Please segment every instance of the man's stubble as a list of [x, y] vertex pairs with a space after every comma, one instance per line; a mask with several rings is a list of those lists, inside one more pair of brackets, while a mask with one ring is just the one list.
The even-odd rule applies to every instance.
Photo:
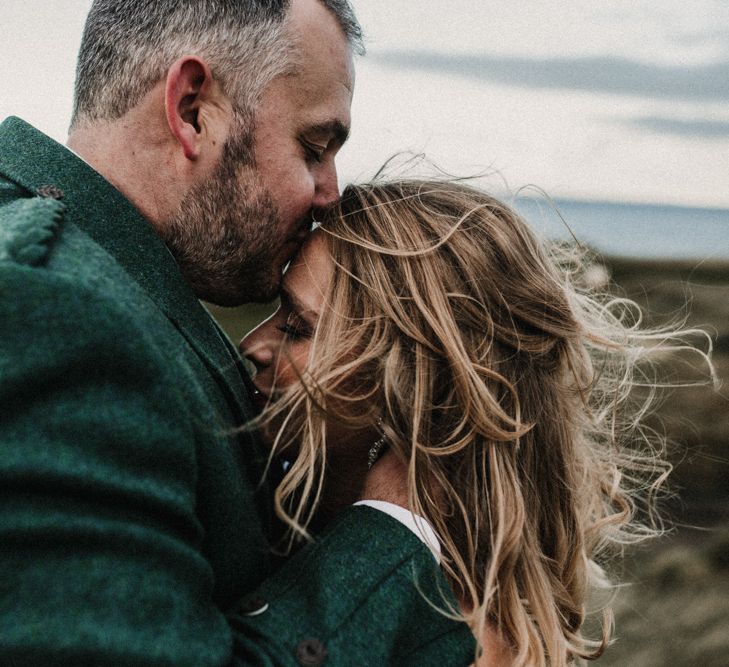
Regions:
[[251, 123], [239, 119], [224, 146], [220, 164], [209, 178], [190, 189], [183, 198], [177, 211], [163, 228], [163, 238], [177, 262], [181, 271], [198, 298], [223, 306], [235, 306], [250, 302], [268, 303], [275, 297], [280, 286], [281, 267], [274, 266], [280, 244], [275, 234], [282, 233], [279, 213], [270, 193], [261, 181], [257, 172]]

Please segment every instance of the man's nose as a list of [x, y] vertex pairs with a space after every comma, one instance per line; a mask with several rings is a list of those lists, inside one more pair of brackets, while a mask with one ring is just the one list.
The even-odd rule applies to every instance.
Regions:
[[325, 209], [338, 201], [340, 196], [336, 168], [333, 160], [328, 163], [322, 165], [316, 185], [313, 202], [312, 202], [314, 209]]

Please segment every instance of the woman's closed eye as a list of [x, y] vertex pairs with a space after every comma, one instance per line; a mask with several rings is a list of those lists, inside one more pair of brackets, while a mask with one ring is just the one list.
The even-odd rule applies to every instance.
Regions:
[[285, 322], [276, 328], [283, 333], [285, 337], [293, 341], [301, 340], [310, 338], [312, 334], [311, 327], [299, 316], [296, 313], [292, 312], [288, 316]]

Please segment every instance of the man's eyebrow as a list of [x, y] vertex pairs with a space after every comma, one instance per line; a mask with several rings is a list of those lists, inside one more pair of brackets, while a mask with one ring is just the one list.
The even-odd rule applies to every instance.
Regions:
[[340, 145], [345, 143], [349, 136], [350, 128], [339, 120], [335, 119], [309, 125], [305, 131], [308, 134], [329, 135]]

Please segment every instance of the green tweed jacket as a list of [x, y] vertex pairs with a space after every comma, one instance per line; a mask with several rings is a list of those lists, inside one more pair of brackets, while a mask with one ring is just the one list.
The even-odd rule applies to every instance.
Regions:
[[429, 552], [413, 534], [389, 516], [367, 507], [351, 507], [318, 540], [275, 569], [268, 543], [270, 490], [260, 485], [263, 455], [252, 435], [230, 433], [251, 416], [244, 375], [234, 349], [188, 288], [170, 254], [148, 223], [120, 193], [75, 155], [15, 117], [0, 124], [0, 665], [16, 667], [287, 665], [462, 665], [472, 661], [474, 645], [467, 628], [432, 610], [445, 584]]

